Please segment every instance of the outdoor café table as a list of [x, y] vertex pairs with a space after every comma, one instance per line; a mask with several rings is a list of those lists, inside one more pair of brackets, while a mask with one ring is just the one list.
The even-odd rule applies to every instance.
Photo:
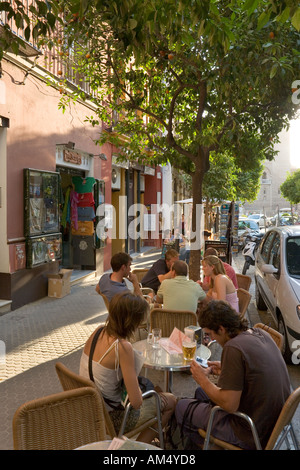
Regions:
[[[169, 354], [163, 347], [155, 348], [145, 339], [132, 344], [133, 348], [143, 354], [144, 360], [143, 366], [150, 369], [161, 370], [165, 371], [165, 391], [172, 392], [172, 373], [175, 371], [184, 371], [190, 369], [190, 362], [184, 361], [183, 354]], [[210, 358], [211, 350], [202, 344], [197, 347], [196, 355], [207, 360]]]

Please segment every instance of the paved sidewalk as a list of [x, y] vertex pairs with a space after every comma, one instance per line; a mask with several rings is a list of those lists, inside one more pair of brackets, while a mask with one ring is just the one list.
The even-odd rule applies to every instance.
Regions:
[[[12, 425], [13, 415], [18, 407], [27, 401], [54, 393], [62, 391], [55, 370], [55, 362], [60, 361], [74, 371], [78, 372], [81, 353], [86, 340], [98, 325], [106, 320], [107, 312], [102, 297], [95, 292], [95, 288], [98, 278], [89, 278], [71, 287], [71, 294], [61, 299], [45, 298], [27, 305], [0, 317], [0, 340], [5, 343], [6, 351], [6, 362], [5, 367], [0, 365], [0, 394], [1, 398], [0, 417], [0, 450], [13, 450]], [[180, 380], [181, 374], [175, 374], [174, 381], [174, 391], [180, 396], [187, 396], [194, 392], [195, 383], [190, 374], [184, 373], [184, 381]], [[160, 257], [160, 251], [149, 249], [140, 256], [134, 255], [133, 264], [145, 267], [150, 267], [154, 261]], [[149, 371], [148, 376], [156, 384], [163, 383], [163, 376], [161, 372]]]
[[[71, 294], [61, 299], [45, 298], [39, 301], [32, 303], [0, 317], [0, 341], [4, 342], [6, 349], [6, 361], [5, 368], [0, 362], [0, 394], [1, 398], [0, 417], [0, 450], [13, 450], [12, 427], [12, 421], [14, 413], [19, 406], [27, 401], [61, 391], [61, 386], [55, 373], [55, 362], [60, 361], [74, 371], [78, 371], [81, 352], [87, 338], [98, 325], [106, 320], [107, 313], [103, 300], [95, 291], [96, 278], [87, 278], [71, 287]], [[193, 379], [189, 373], [175, 373], [173, 383], [175, 394], [180, 397], [193, 395], [196, 385]], [[135, 254], [133, 264], [142, 267], [150, 267], [154, 261], [160, 257], [160, 251], [151, 249], [146, 251], [140, 256]], [[149, 370], [148, 377], [156, 384], [163, 383], [162, 372]], [[258, 315], [252, 300], [249, 311], [251, 317], [254, 321]], [[297, 420], [297, 429], [300, 428], [299, 414]], [[234, 265], [237, 271], [241, 272], [239, 265]]]

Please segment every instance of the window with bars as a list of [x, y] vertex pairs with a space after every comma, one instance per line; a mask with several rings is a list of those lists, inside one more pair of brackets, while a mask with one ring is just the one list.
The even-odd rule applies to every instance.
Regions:
[[[44, 59], [38, 63], [49, 72], [54, 75], [60, 80], [66, 80], [68, 83], [80, 88], [84, 92], [89, 95], [92, 93], [89, 81], [85, 76], [77, 71], [77, 61], [83, 52], [79, 43], [71, 47], [65, 47], [65, 42], [63, 38], [63, 32], [60, 33], [62, 39], [54, 46], [51, 49], [46, 46], [44, 46], [39, 49], [37, 43], [34, 39], [31, 33], [29, 39], [26, 31], [27, 23], [21, 20], [21, 15], [14, 18], [8, 18], [8, 12], [2, 11], [0, 14], [0, 33], [4, 34], [4, 26], [8, 25], [12, 32], [25, 43], [23, 48], [22, 45], [19, 49], [21, 55], [29, 56], [42, 55]], [[21, 0], [24, 11], [29, 18], [33, 18], [30, 8], [31, 5], [36, 6], [36, 0]], [[10, 4], [15, 7], [13, 0], [11, 0]]]

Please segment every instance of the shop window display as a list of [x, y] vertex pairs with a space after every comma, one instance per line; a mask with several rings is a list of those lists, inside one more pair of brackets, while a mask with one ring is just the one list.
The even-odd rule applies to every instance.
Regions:
[[60, 182], [58, 173], [24, 169], [24, 234], [26, 238], [26, 267], [30, 268], [45, 263], [60, 259], [62, 250], [62, 238], [59, 229], [59, 208]]

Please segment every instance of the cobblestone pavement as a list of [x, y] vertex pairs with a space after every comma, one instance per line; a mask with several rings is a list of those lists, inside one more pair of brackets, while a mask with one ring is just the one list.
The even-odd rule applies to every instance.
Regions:
[[[96, 278], [88, 278], [71, 287], [71, 294], [61, 299], [45, 298], [8, 313], [0, 317], [0, 341], [4, 343], [6, 352], [4, 365], [0, 363], [0, 394], [1, 398], [0, 419], [0, 450], [13, 450], [12, 425], [13, 415], [18, 407], [27, 401], [61, 391], [62, 390], [55, 371], [55, 362], [60, 361], [74, 371], [78, 371], [80, 357], [85, 341], [95, 328], [106, 319], [107, 313], [105, 306], [101, 297], [95, 292]], [[196, 384], [189, 373], [174, 373], [173, 388], [175, 394], [180, 397], [193, 395]], [[135, 258], [133, 264], [142, 267], [150, 267], [154, 261], [160, 257], [160, 252], [151, 251]], [[260, 319], [265, 320], [258, 313], [252, 300], [249, 310], [249, 314], [252, 324]], [[161, 384], [163, 379], [161, 372], [150, 370], [147, 376], [156, 384]], [[299, 385], [299, 367], [294, 365], [290, 372], [294, 387]], [[233, 264], [237, 272], [241, 272], [240, 264], [243, 260], [235, 259]], [[296, 424], [299, 431], [300, 418], [297, 414]]]

